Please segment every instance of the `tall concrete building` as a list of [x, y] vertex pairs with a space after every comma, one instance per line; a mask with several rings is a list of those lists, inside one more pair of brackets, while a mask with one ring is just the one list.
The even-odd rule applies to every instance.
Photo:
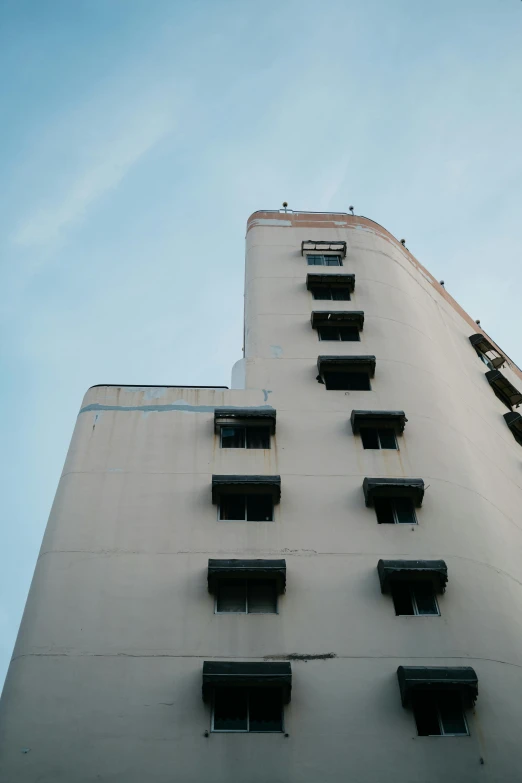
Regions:
[[41, 551], [3, 695], [0, 719], [0, 783], [346, 783], [477, 783], [513, 783], [522, 776], [522, 419], [515, 409], [522, 400], [522, 373], [394, 236], [373, 221], [352, 215], [274, 211], [253, 213], [247, 224], [244, 357], [234, 368], [232, 388], [101, 385], [90, 388], [83, 401]]

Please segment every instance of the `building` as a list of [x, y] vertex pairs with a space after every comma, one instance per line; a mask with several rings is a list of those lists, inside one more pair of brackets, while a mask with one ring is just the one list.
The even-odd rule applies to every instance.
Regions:
[[514, 783], [522, 766], [522, 420], [515, 407], [522, 401], [522, 373], [399, 242], [374, 221], [353, 215], [273, 211], [252, 214], [247, 227], [244, 358], [234, 367], [233, 388], [94, 386], [85, 395], [49, 521], [3, 695], [0, 714], [0, 781], [4, 783], [172, 783], [345, 783], [420, 783]]

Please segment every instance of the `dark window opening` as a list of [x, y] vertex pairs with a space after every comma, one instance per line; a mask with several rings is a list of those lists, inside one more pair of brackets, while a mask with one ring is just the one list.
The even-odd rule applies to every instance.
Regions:
[[351, 292], [349, 287], [327, 286], [318, 286], [311, 289], [313, 298], [315, 300], [319, 300], [323, 301], [327, 300], [342, 301], [350, 301], [351, 297]]
[[281, 688], [217, 687], [214, 692], [213, 717], [212, 731], [245, 732], [283, 732], [283, 703]]
[[260, 614], [277, 613], [277, 592], [275, 580], [267, 579], [221, 579], [218, 584], [216, 603], [216, 613], [247, 613]]
[[221, 427], [221, 448], [236, 448], [259, 449], [266, 449], [270, 448], [270, 428], [266, 426], [231, 426], [231, 427]]
[[398, 448], [397, 442], [394, 430], [390, 428], [362, 427], [360, 429], [360, 433], [364, 449], [390, 449], [397, 450]]
[[258, 521], [273, 521], [273, 497], [269, 494], [241, 494], [229, 493], [231, 494], [221, 494], [219, 506], [219, 519], [224, 521], [235, 520]]
[[342, 266], [342, 260], [340, 255], [331, 255], [315, 254], [313, 255], [307, 255], [307, 261], [308, 265], [317, 266]]
[[419, 736], [442, 736], [469, 735], [460, 694], [448, 691], [441, 691], [437, 693], [423, 692], [416, 693], [413, 700], [413, 708]]
[[324, 341], [360, 341], [360, 336], [359, 329], [354, 326], [321, 326], [317, 328], [319, 340]]
[[374, 503], [378, 524], [416, 524], [416, 518], [413, 504], [411, 498], [376, 498]]
[[422, 616], [429, 615], [439, 615], [438, 607], [432, 584], [430, 582], [416, 581], [406, 582], [398, 581], [391, 584], [391, 591], [396, 615]]
[[369, 374], [362, 372], [351, 372], [325, 371], [323, 374], [324, 380], [327, 390], [371, 390]]

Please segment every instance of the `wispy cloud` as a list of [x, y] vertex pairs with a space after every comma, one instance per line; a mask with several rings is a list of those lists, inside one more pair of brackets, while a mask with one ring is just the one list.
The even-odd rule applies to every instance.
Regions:
[[89, 208], [102, 196], [110, 190], [116, 188], [131, 168], [172, 129], [172, 120], [166, 112], [160, 110], [154, 113], [142, 112], [119, 133], [115, 133], [91, 154], [91, 162], [80, 175], [70, 183], [53, 203], [38, 207], [22, 221], [11, 238], [14, 244], [25, 247], [44, 246], [58, 240], [65, 229], [83, 218]]

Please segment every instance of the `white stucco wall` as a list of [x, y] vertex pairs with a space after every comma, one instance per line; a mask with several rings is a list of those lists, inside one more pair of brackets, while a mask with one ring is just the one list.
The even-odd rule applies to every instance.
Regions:
[[[503, 420], [504, 407], [484, 379], [486, 369], [467, 339], [477, 328], [399, 243], [376, 224], [349, 216], [256, 214], [247, 233], [245, 357], [234, 382], [247, 390], [95, 387], [86, 393], [53, 507], [0, 706], [0, 783], [90, 783], [97, 780], [127, 783], [244, 783], [391, 782], [514, 783], [522, 766], [519, 732], [522, 721], [522, 452]], [[206, 734], [211, 714], [201, 698], [202, 660], [256, 660], [293, 654], [335, 654], [336, 658], [293, 662], [293, 697], [284, 714], [287, 735]], [[395, 672], [398, 665], [473, 665], [480, 680], [476, 709], [467, 713], [471, 736], [454, 738], [417, 737], [412, 711], [402, 708]], [[205, 577], [209, 557], [285, 557], [288, 587], [276, 615], [216, 615]], [[381, 594], [375, 566], [380, 558], [444, 558], [450, 571], [447, 592], [439, 598], [441, 617], [395, 617], [391, 598]], [[218, 522], [210, 491], [211, 474], [281, 474], [282, 494], [273, 522]], [[349, 248], [342, 272], [356, 273], [355, 292], [350, 302], [313, 301], [305, 285], [307, 273], [322, 270], [307, 266], [300, 253], [302, 239], [343, 239]], [[256, 406], [268, 403], [277, 409], [277, 430], [270, 451], [221, 450], [213, 427], [213, 408], [220, 405]], [[365, 507], [362, 486], [364, 476], [421, 477], [427, 487], [417, 526], [378, 526], [374, 511]], [[353, 409], [404, 409], [409, 420], [398, 452], [364, 450], [348, 424]], [[370, 392], [328, 391], [315, 380], [318, 354], [375, 354], [376, 371]], [[321, 343], [310, 325], [311, 309], [364, 310], [365, 322], [360, 343]], [[522, 380], [516, 368], [505, 367], [504, 373], [520, 389]]]

